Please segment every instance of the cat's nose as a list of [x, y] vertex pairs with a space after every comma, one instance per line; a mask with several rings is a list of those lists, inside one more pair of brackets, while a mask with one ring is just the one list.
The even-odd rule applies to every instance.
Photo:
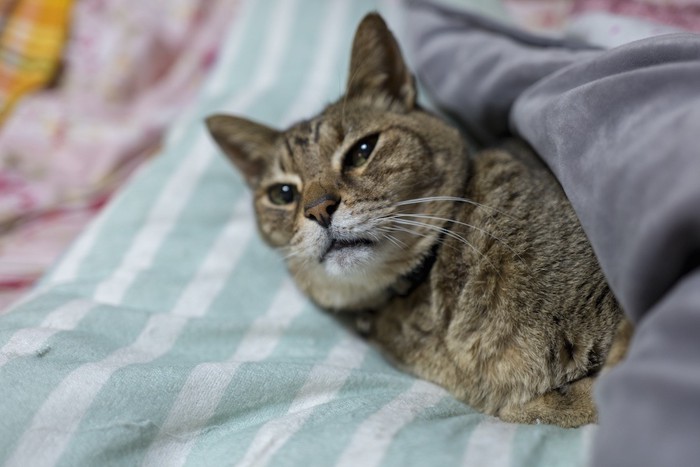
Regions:
[[304, 206], [304, 215], [309, 219], [315, 221], [323, 227], [328, 228], [331, 223], [331, 219], [333, 214], [336, 210], [340, 201], [339, 197], [330, 194], [326, 194]]

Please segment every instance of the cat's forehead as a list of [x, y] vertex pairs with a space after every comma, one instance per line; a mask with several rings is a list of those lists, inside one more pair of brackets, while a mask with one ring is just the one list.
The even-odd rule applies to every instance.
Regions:
[[286, 139], [290, 145], [306, 148], [312, 145], [327, 146], [337, 146], [343, 142], [346, 136], [363, 132], [366, 128], [380, 125], [383, 116], [382, 112], [378, 112], [370, 107], [361, 105], [351, 100], [347, 102], [341, 99], [341, 100], [329, 106], [320, 114], [312, 118], [298, 122], [285, 131]]
[[339, 143], [343, 137], [343, 129], [341, 125], [332, 118], [328, 118], [324, 113], [314, 118], [301, 121], [295, 124], [284, 133], [289, 145], [298, 146], [302, 148], [306, 148], [312, 145], [320, 145], [324, 143]]
[[337, 156], [357, 139], [365, 136], [367, 132], [378, 133], [386, 123], [386, 113], [373, 108], [363, 103], [352, 100], [348, 101], [341, 100], [328, 106], [323, 112], [312, 118], [297, 122], [283, 132], [283, 146], [279, 148], [279, 155], [276, 173], [295, 173], [303, 178], [316, 177], [329, 170], [335, 157], [337, 166]]
[[332, 156], [344, 139], [344, 129], [333, 119], [322, 114], [314, 118], [298, 122], [283, 133], [284, 146], [280, 155], [280, 164], [285, 172], [293, 171], [303, 175], [312, 175], [322, 169], [329, 164]]

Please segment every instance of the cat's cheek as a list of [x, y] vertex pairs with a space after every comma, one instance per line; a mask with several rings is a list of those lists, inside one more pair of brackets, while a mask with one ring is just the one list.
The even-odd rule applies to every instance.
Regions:
[[300, 230], [297, 235], [301, 239], [300, 246], [301, 255], [319, 262], [323, 254], [328, 248], [330, 246], [331, 240], [325, 230], [310, 224], [309, 226]]
[[284, 233], [270, 229], [269, 231], [264, 233], [269, 239], [269, 243], [275, 246], [281, 246], [285, 245], [288, 241], [288, 234]]

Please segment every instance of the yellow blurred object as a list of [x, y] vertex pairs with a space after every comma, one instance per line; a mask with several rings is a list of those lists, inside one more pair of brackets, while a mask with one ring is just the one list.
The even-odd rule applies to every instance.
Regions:
[[0, 0], [0, 121], [1, 123], [21, 96], [51, 83], [59, 69], [63, 49], [67, 39], [70, 15], [74, 0]]

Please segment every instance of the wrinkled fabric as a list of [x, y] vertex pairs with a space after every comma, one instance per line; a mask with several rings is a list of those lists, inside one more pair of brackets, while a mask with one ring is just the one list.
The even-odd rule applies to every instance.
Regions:
[[[59, 84], [54, 88], [23, 97], [0, 129], [0, 310], [36, 280], [55, 260], [111, 193], [121, 185], [139, 164], [156, 151], [166, 128], [192, 101], [214, 62], [221, 43], [237, 8], [237, 2], [228, 0], [85, 0], [76, 3], [72, 16], [72, 25]], [[19, 249], [31, 237], [36, 247]]]
[[477, 128], [493, 138], [512, 132], [528, 141], [557, 176], [581, 220], [613, 290], [629, 317], [637, 324], [636, 333], [626, 361], [600, 379], [596, 397], [600, 410], [600, 425], [593, 448], [593, 465], [620, 466], [696, 465], [700, 456], [700, 327], [700, 154], [697, 141], [700, 125], [700, 36], [686, 33], [652, 37], [606, 51], [573, 49], [562, 42], [537, 44], [518, 33], [464, 13], [450, 12], [423, 2], [412, 2], [408, 20], [413, 39], [410, 46], [419, 75], [434, 98], [469, 128]]

